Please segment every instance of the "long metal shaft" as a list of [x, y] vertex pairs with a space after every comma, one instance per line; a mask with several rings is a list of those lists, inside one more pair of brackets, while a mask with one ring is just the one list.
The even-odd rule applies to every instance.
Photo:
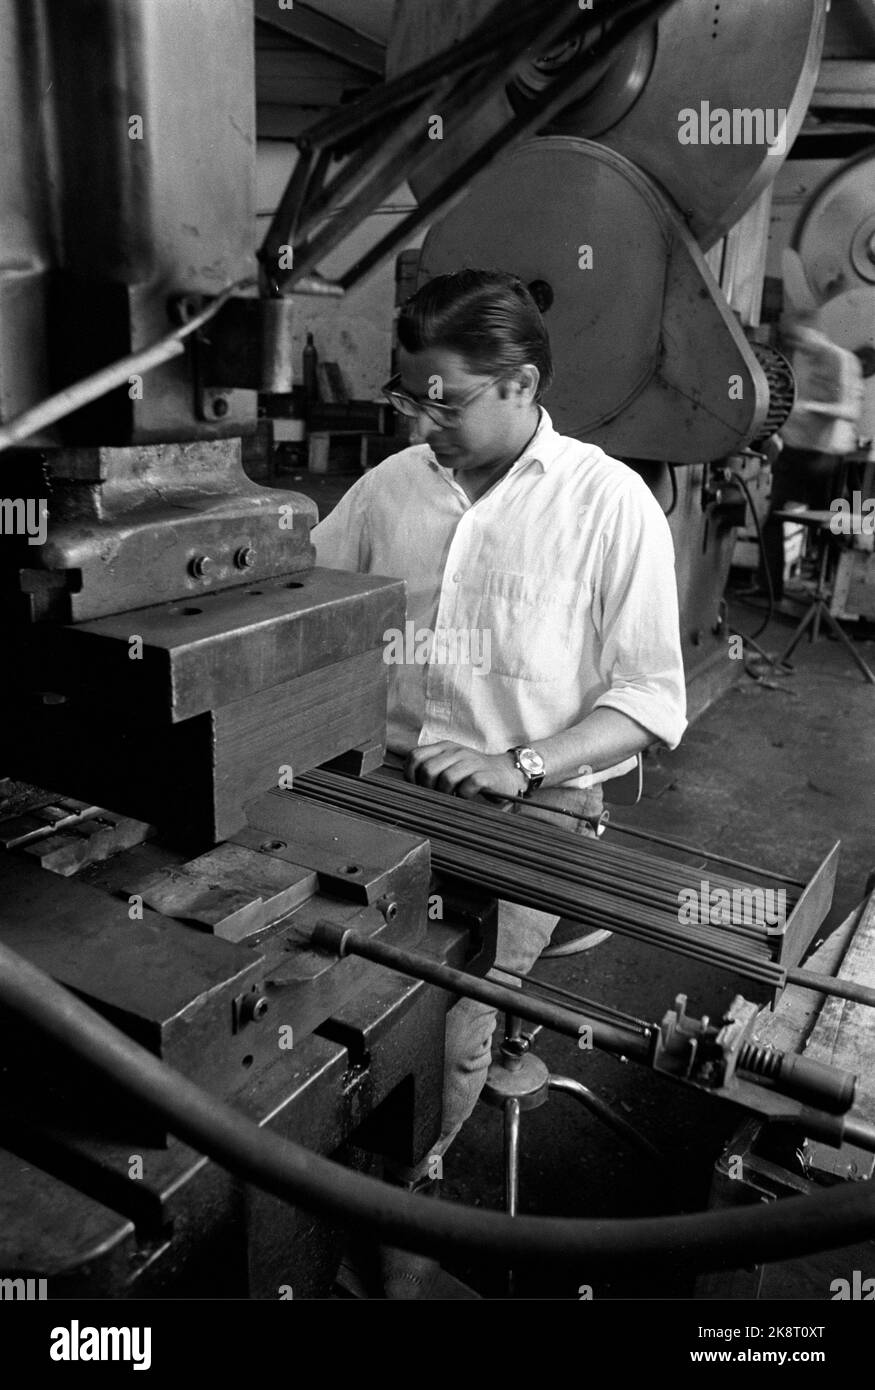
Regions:
[[[624, 871], [602, 869], [599, 862], [600, 847], [532, 819], [525, 820], [524, 834], [516, 818], [490, 808], [446, 805], [452, 799], [432, 793], [440, 818], [430, 813], [428, 795], [401, 793], [395, 788], [373, 787], [341, 777], [322, 773], [301, 778], [298, 793], [329, 805], [405, 827], [430, 836], [434, 866], [511, 899], [579, 921], [623, 932], [661, 947], [743, 973], [777, 989], [783, 982], [783, 971], [771, 960], [765, 931], [758, 937], [702, 925], [691, 931], [677, 920], [677, 886], [669, 910], [658, 911], [636, 899], [641, 889], [640, 878], [628, 883], [628, 902], [616, 890]], [[554, 868], [551, 857], [559, 838], [572, 843], [574, 858], [570, 866], [561, 861]], [[686, 866], [678, 866], [680, 878], [693, 878]]]
[[579, 1040], [585, 1027], [590, 1029], [593, 1045], [611, 1054], [649, 1063], [653, 1055], [657, 1030], [655, 1025], [648, 1025], [645, 1033], [588, 1017], [563, 1006], [529, 996], [524, 991], [495, 983], [439, 963], [425, 953], [407, 950], [386, 944], [378, 938], [366, 937], [333, 923], [321, 922], [312, 930], [312, 943], [315, 948], [328, 950], [342, 957], [353, 954], [418, 978], [463, 997], [469, 997], [533, 1022], [543, 1024], [564, 1035]]
[[[463, 802], [449, 807], [440, 804], [451, 799], [430, 793], [435, 800], [422, 799], [420, 788], [404, 792], [394, 787], [369, 788], [349, 779], [322, 773], [306, 775], [297, 788], [304, 795], [399, 823], [402, 818], [407, 825], [449, 846], [499, 853], [515, 864], [541, 868], [548, 862], [553, 878], [563, 876], [578, 884], [609, 889], [613, 898], [626, 896], [640, 908], [643, 902], [677, 914], [680, 888], [689, 887], [696, 893], [701, 892], [701, 873], [683, 865], [670, 865], [628, 852], [628, 858], [585, 839], [527, 817], [523, 838], [518, 818], [488, 808]], [[730, 923], [726, 926], [743, 934], [763, 937], [763, 928], [755, 923]], [[731, 892], [745, 886], [735, 881], [711, 875], [707, 883]], [[630, 872], [621, 872], [627, 864]]]
[[[698, 872], [682, 864], [668, 866], [654, 858], [574, 836], [534, 818], [525, 818], [523, 835], [517, 817], [478, 803], [462, 802], [439, 793], [384, 778], [354, 779], [322, 771], [305, 775], [296, 785], [296, 793], [330, 806], [406, 828], [430, 837], [433, 866], [496, 894], [594, 928], [606, 928], [779, 990], [792, 983], [875, 1008], [875, 990], [858, 983], [782, 966], [771, 958], [768, 935], [745, 926], [682, 925], [678, 920], [676, 896], [669, 911], [642, 900], [642, 886], [651, 885], [650, 898], [656, 897], [668, 874], [675, 887], [699, 888]], [[745, 886], [726, 878], [730, 891]], [[708, 877], [714, 887], [720, 884], [719, 876]]]
[[[390, 809], [404, 816], [416, 816], [418, 824], [428, 823], [455, 829], [476, 826], [481, 849], [486, 834], [512, 843], [513, 850], [519, 849], [519, 819], [481, 802], [469, 802], [408, 783], [380, 778], [353, 779], [322, 771], [306, 774], [295, 786], [304, 795], [343, 800], [360, 808], [367, 804], [386, 814]], [[617, 872], [625, 866], [635, 886], [645, 883], [672, 889], [676, 901], [678, 886], [700, 886], [702, 879], [702, 869], [601, 841], [597, 844], [587, 838], [559, 830], [537, 818], [525, 818], [526, 840], [549, 847], [552, 860], [569, 862], [577, 873], [584, 867], [593, 874], [611, 872], [606, 881], [623, 884], [623, 876]], [[714, 888], [737, 889], [743, 886], [738, 880], [710, 871], [707, 880]]]

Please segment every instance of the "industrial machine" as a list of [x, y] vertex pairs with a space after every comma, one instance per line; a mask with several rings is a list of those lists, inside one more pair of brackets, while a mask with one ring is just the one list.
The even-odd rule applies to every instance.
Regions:
[[[755, 1046], [752, 1005], [736, 999], [718, 1024], [688, 1018], [681, 999], [660, 1024], [483, 980], [494, 954], [495, 895], [564, 903], [619, 930], [642, 931], [644, 872], [669, 924], [657, 855], [628, 862], [593, 843], [566, 873], [521, 889], [507, 867], [533, 830], [507, 844], [485, 808], [467, 808], [476, 828], [433, 819], [427, 797], [403, 811], [382, 781], [387, 671], [380, 639], [405, 616], [400, 582], [314, 569], [309, 499], [251, 484], [241, 466], [241, 441], [254, 430], [258, 403], [293, 392], [290, 325], [301, 295], [337, 298], [428, 219], [420, 276], [480, 260], [520, 272], [541, 300], [561, 367], [550, 406], [558, 426], [629, 460], [659, 489], [671, 474], [685, 649], [705, 705], [728, 669], [719, 606], [752, 447], [780, 426], [793, 398], [785, 363], [744, 334], [703, 258], [765, 185], [801, 121], [814, 78], [824, 19], [824, 0], [772, 0], [720, 8], [689, 0], [634, 0], [603, 20], [565, 5], [403, 0], [392, 40], [389, 84], [310, 130], [257, 261], [254, 254], [252, 11], [248, 0], [0, 0], [4, 61], [0, 294], [0, 455], [6, 498], [0, 579], [7, 663], [1, 706], [0, 984], [4, 1041], [0, 1269], [49, 1277], [53, 1295], [302, 1297], [329, 1289], [347, 1216], [421, 1249], [447, 1243], [569, 1263], [596, 1248], [588, 1226], [436, 1211], [359, 1178], [345, 1184], [276, 1136], [370, 1173], [380, 1156], [418, 1162], [438, 1134], [444, 1013], [454, 994], [468, 993], [619, 1053], [721, 1097], [792, 1119], [827, 1142], [875, 1145], [872, 1128], [853, 1113], [853, 1077]], [[707, 936], [709, 957], [779, 991], [790, 981], [831, 899], [835, 854], [798, 894], [782, 930]], [[420, 208], [337, 284], [318, 273], [325, 255], [397, 181], [408, 172]], [[780, 112], [771, 143], [680, 143], [677, 54], [685, 52], [685, 103]], [[715, 1223], [701, 1265], [783, 1247], [793, 1214]], [[818, 1208], [806, 1238], [824, 1245], [872, 1215], [853, 1192]], [[442, 833], [460, 842], [465, 831], [495, 851], [487, 870], [447, 858]], [[735, 62], [755, 25], [774, 66]], [[832, 991], [871, 1005], [871, 991], [832, 982]], [[671, 947], [688, 956], [705, 947], [672, 930]], [[429, 141], [424, 116], [444, 117], [444, 142]], [[177, 1076], [166, 1095], [156, 1057]]]

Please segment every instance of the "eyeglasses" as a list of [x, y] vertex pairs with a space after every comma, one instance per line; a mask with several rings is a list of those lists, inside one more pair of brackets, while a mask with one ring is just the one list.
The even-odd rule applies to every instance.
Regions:
[[501, 376], [492, 377], [461, 401], [451, 405], [430, 401], [426, 402], [418, 400], [412, 396], [397, 389], [401, 379], [400, 373], [392, 377], [382, 389], [382, 394], [399, 413], [409, 418], [414, 418], [421, 413], [425, 414], [436, 424], [446, 427], [456, 426], [460, 423], [465, 410], [491, 386], [501, 380]]

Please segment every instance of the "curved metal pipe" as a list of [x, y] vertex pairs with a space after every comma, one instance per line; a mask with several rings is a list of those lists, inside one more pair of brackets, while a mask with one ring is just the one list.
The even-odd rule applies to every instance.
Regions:
[[625, 1139], [647, 1157], [648, 1161], [655, 1162], [663, 1169], [667, 1168], [667, 1160], [656, 1147], [587, 1087], [575, 1079], [551, 1075], [548, 1082], [548, 1089], [573, 1096], [606, 1126]]

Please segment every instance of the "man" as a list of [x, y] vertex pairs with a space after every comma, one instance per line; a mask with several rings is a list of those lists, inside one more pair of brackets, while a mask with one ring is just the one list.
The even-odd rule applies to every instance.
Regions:
[[[634, 767], [636, 755], [656, 739], [676, 747], [686, 723], [672, 540], [663, 513], [639, 475], [595, 447], [558, 435], [540, 401], [552, 378], [552, 357], [543, 319], [523, 283], [507, 273], [465, 270], [432, 280], [402, 307], [398, 327], [400, 372], [385, 388], [395, 407], [414, 421], [413, 443], [362, 477], [312, 534], [320, 565], [406, 579], [409, 623], [431, 637], [432, 659], [391, 666], [387, 747], [405, 759], [406, 778], [450, 795], [536, 798], [592, 818], [602, 809], [602, 780]], [[448, 1013], [443, 1131], [430, 1156], [444, 1153], [475, 1106], [489, 1066], [496, 1011], [464, 999]], [[501, 903], [496, 966], [526, 974], [547, 944], [558, 918], [532, 909]], [[421, 1178], [424, 1166], [406, 1175], [411, 1184]]]

